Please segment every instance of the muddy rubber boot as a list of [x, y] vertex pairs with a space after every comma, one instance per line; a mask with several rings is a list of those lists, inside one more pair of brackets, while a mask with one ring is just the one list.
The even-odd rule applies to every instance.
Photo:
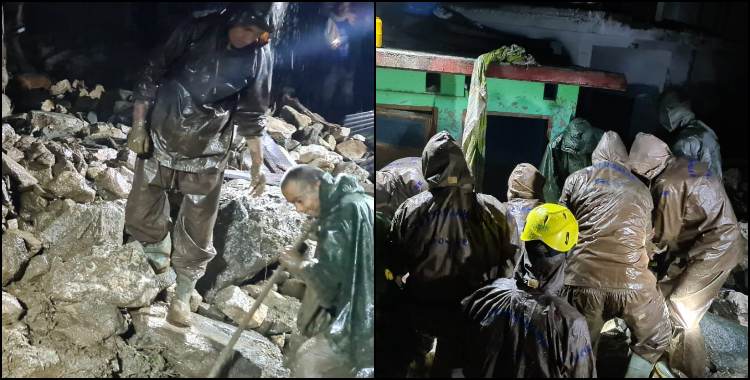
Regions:
[[161, 274], [167, 271], [170, 265], [171, 245], [171, 237], [169, 232], [162, 241], [154, 243], [142, 243], [143, 248], [147, 258], [147, 260], [156, 274]]
[[628, 366], [627, 371], [624, 377], [627, 378], [649, 378], [652, 371], [654, 365], [640, 356], [634, 353], [632, 353]]
[[176, 286], [175, 293], [171, 301], [169, 309], [166, 317], [167, 321], [176, 326], [183, 327], [187, 327], [191, 326], [190, 296], [196, 284], [197, 280], [192, 280], [186, 276], [178, 273], [176, 280]]
[[654, 369], [659, 378], [675, 378], [678, 377], [674, 375], [669, 368], [669, 367], [666, 361], [662, 360], [661, 360], [656, 363], [656, 364]]

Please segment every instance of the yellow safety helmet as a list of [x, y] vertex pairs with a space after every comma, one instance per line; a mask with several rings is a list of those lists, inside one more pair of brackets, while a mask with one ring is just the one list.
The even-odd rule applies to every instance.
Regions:
[[521, 236], [521, 240], [525, 241], [536, 240], [540, 240], [553, 249], [560, 252], [567, 252], [578, 242], [578, 225], [577, 221], [569, 209], [561, 205], [555, 204], [547, 203], [536, 207], [527, 215], [526, 223]]

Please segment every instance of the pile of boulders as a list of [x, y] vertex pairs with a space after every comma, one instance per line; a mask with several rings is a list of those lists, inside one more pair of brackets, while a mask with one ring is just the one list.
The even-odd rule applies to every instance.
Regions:
[[[262, 197], [250, 197], [250, 182], [243, 179], [228, 180], [223, 187], [213, 241], [218, 253], [191, 297], [194, 326], [182, 329], [165, 322], [166, 309], [174, 293], [175, 271], [156, 275], [147, 262], [142, 245], [124, 233], [124, 207], [133, 182], [136, 156], [126, 146], [133, 95], [123, 90], [108, 91], [99, 85], [90, 88], [80, 81], [51, 81], [40, 75], [15, 76], [30, 99], [19, 101], [36, 107], [14, 114], [10, 99], [3, 93], [2, 156], [2, 316], [2, 377], [53, 376], [108, 377], [204, 377], [278, 263], [278, 255], [298, 238], [305, 220], [283, 197], [277, 183], [270, 181]], [[268, 134], [263, 140], [266, 174], [282, 173], [296, 163], [309, 163], [334, 174], [351, 173], [371, 192], [373, 175], [359, 165], [372, 160], [373, 146], [361, 136], [350, 136], [347, 129], [327, 121], [287, 96], [268, 121]], [[295, 324], [306, 285], [287, 273], [274, 287], [235, 347], [235, 359], [223, 374], [230, 377], [288, 377], [286, 361], [304, 339]], [[102, 111], [105, 100], [115, 111], [108, 115]], [[316, 242], [308, 241], [312, 253]]]

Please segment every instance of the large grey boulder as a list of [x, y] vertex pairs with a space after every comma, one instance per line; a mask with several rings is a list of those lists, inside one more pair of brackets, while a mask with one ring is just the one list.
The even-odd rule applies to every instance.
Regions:
[[118, 170], [113, 168], [106, 168], [98, 173], [95, 180], [98, 189], [106, 192], [107, 199], [127, 199], [132, 187], [132, 183]]
[[[196, 314], [192, 314], [192, 326], [188, 328], [179, 328], [165, 321], [167, 306], [161, 302], [131, 313], [135, 334], [131, 339], [131, 344], [141, 348], [161, 348], [164, 356], [175, 368], [182, 377], [205, 377], [234, 332], [236, 327]], [[231, 378], [288, 377], [289, 372], [282, 364], [283, 357], [278, 347], [257, 332], [251, 331], [244, 331], [234, 347], [235, 354], [221, 376]]]
[[286, 245], [291, 245], [300, 234], [304, 219], [284, 198], [277, 186], [267, 186], [264, 194], [258, 198], [250, 196], [250, 183], [245, 180], [234, 180], [223, 184], [218, 215], [214, 231], [214, 245], [218, 254], [208, 265], [205, 276], [198, 282], [197, 288], [210, 304], [218, 291], [230, 285], [239, 285], [252, 278], [263, 269], [276, 261]]
[[281, 110], [279, 115], [283, 120], [299, 129], [307, 126], [312, 123], [312, 119], [308, 116], [301, 113], [289, 106], [284, 106]]
[[56, 323], [55, 330], [64, 335], [72, 342], [77, 345], [85, 347], [94, 345], [101, 342], [110, 337], [122, 334], [127, 331], [128, 325], [120, 310], [115, 306], [105, 303], [101, 303], [94, 299], [88, 299], [83, 302], [61, 306], [58, 307], [54, 317]]
[[97, 202], [89, 204], [79, 204], [69, 200], [58, 200], [51, 203], [47, 211], [34, 215], [34, 223], [37, 234], [46, 248], [45, 253], [51, 257], [58, 256], [64, 259], [74, 255], [87, 254], [94, 245], [120, 245], [123, 240], [124, 216], [124, 204], [120, 202]]
[[70, 115], [58, 113], [38, 111], [29, 111], [28, 117], [30, 124], [36, 129], [41, 129], [42, 136], [49, 138], [73, 136], [87, 126], [86, 122]]
[[75, 303], [94, 300], [119, 307], [135, 308], [150, 305], [160, 290], [154, 273], [147, 261], [139, 242], [132, 242], [122, 246], [94, 246], [90, 254], [80, 253], [63, 262], [58, 256], [51, 259], [51, 270], [40, 279], [47, 293], [55, 301], [61, 301]]
[[48, 191], [55, 196], [59, 198], [67, 198], [82, 203], [88, 203], [94, 201], [96, 194], [93, 188], [90, 187], [83, 175], [75, 171], [63, 171], [50, 182], [44, 185], [44, 189]]

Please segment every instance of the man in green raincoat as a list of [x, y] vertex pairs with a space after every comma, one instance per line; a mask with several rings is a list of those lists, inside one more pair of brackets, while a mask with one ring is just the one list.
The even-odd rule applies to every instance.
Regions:
[[581, 118], [574, 118], [565, 130], [548, 144], [544, 154], [540, 168], [541, 174], [547, 179], [543, 191], [545, 201], [555, 203], [560, 197], [562, 188], [567, 177], [576, 171], [591, 165], [591, 155], [604, 133], [601, 129], [592, 127], [589, 122]]
[[286, 199], [296, 207], [297, 211], [318, 218], [317, 245], [315, 258], [301, 258], [290, 252], [282, 255], [279, 260], [288, 270], [302, 279], [317, 298], [319, 312], [325, 321], [298, 350], [292, 368], [292, 377], [333, 377], [372, 376], [374, 365], [374, 309], [373, 244], [374, 200], [367, 195], [354, 177], [342, 174], [335, 177], [317, 168], [307, 165], [299, 165], [289, 170], [282, 179], [281, 188]]

